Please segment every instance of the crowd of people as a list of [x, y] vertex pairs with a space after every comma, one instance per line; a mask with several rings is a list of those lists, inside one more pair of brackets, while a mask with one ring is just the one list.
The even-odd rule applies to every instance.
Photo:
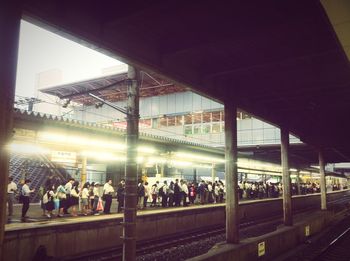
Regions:
[[150, 207], [162, 206], [163, 207], [169, 207], [186, 206], [197, 203], [201, 204], [210, 203], [223, 203], [224, 199], [225, 189], [223, 182], [219, 180], [214, 182], [206, 182], [202, 180], [199, 184], [194, 182], [189, 183], [185, 180], [176, 179], [168, 183], [167, 179], [161, 183], [158, 181], [151, 185], [147, 182], [141, 181], [138, 185], [138, 208], [143, 209], [147, 206], [147, 202], [150, 202]]
[[[108, 180], [104, 185], [94, 182], [81, 184], [72, 178], [64, 182], [57, 180], [48, 179], [45, 185], [39, 189], [39, 194], [41, 198], [41, 207], [44, 215], [51, 219], [53, 216], [62, 217], [69, 214], [72, 216], [89, 215], [110, 214], [112, 201], [114, 197], [117, 199], [117, 213], [122, 212], [124, 208], [125, 190], [125, 181], [123, 178], [115, 188], [112, 184], [112, 180]], [[184, 180], [175, 179], [170, 181], [165, 180], [161, 182], [157, 181], [150, 185], [147, 181], [139, 181], [137, 189], [138, 202], [137, 206], [140, 211], [146, 208], [163, 207], [172, 207], [187, 206], [197, 204], [224, 203], [225, 199], [226, 189], [224, 183], [220, 180], [213, 181], [188, 182]], [[238, 184], [238, 193], [239, 199], [250, 199], [277, 198], [282, 195], [283, 187], [281, 183], [259, 182], [244, 182]], [[30, 188], [30, 180], [26, 179], [19, 189], [10, 176], [8, 187], [8, 208], [9, 216], [13, 216], [13, 205], [16, 201], [16, 194], [18, 195], [18, 199], [22, 204], [22, 211], [21, 216], [24, 221], [28, 217], [27, 214], [30, 204], [30, 194], [36, 191]], [[292, 195], [316, 193], [320, 192], [320, 185], [316, 182], [299, 184], [299, 189], [296, 183], [292, 183], [291, 190]], [[340, 189], [335, 185], [330, 189], [335, 190]]]
[[[115, 193], [112, 184], [112, 180], [108, 180], [103, 186], [97, 182], [80, 184], [80, 183], [72, 178], [65, 182], [48, 180], [44, 186], [40, 187], [39, 194], [41, 199], [40, 203], [43, 214], [49, 218], [52, 218], [55, 214], [58, 218], [68, 214], [72, 216], [78, 216], [78, 211], [82, 215], [98, 215], [102, 212], [105, 214], [110, 214], [112, 199]], [[30, 188], [30, 180], [26, 179], [20, 188], [14, 183], [12, 177], [10, 177], [8, 187], [8, 215], [13, 216], [13, 206], [17, 198], [20, 203], [22, 203], [22, 211], [21, 216], [22, 220], [28, 218], [27, 214], [30, 204], [30, 196], [35, 190]], [[122, 186], [124, 181], [121, 181]]]

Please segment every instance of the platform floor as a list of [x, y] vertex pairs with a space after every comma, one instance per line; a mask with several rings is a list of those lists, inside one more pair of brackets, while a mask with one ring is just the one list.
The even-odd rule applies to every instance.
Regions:
[[[28, 218], [23, 222], [21, 219], [21, 214], [22, 204], [15, 204], [14, 209], [14, 216], [8, 217], [8, 221], [5, 227], [5, 231], [18, 230], [23, 229], [27, 229], [39, 226], [48, 226], [62, 224], [77, 223], [88, 222], [101, 219], [101, 220], [105, 219], [122, 218], [124, 214], [120, 213], [117, 213], [117, 200], [113, 198], [111, 209], [111, 214], [106, 215], [102, 213], [98, 216], [89, 215], [85, 216], [80, 213], [78, 217], [73, 217], [70, 215], [66, 215], [63, 217], [54, 217], [50, 219], [45, 215], [44, 215], [39, 203], [31, 203], [29, 209], [27, 213]], [[197, 204], [186, 207], [181, 206], [179, 207], [164, 208], [160, 207], [148, 207], [143, 210], [138, 210], [138, 215], [143, 215], [177, 211], [181, 209], [202, 208], [206, 208], [209, 206], [225, 206], [225, 203], [218, 204], [214, 203], [202, 205]], [[248, 204], [255, 203], [261, 201], [274, 201], [282, 198], [266, 198], [261, 200], [257, 199], [251, 200], [246, 199], [240, 200], [240, 204]], [[314, 194], [302, 195], [292, 196], [297, 197], [314, 196], [319, 195], [319, 192]], [[334, 191], [329, 193], [335, 193]]]
[[[5, 231], [9, 231], [23, 229], [28, 229], [36, 227], [50, 226], [54, 225], [80, 223], [93, 221], [98, 220], [104, 220], [108, 219], [121, 218], [123, 217], [123, 213], [117, 213], [117, 201], [113, 199], [111, 210], [111, 214], [107, 214], [101, 213], [98, 216], [92, 215], [83, 216], [80, 212], [78, 217], [73, 217], [69, 214], [62, 217], [54, 217], [50, 219], [45, 215], [44, 217], [40, 204], [31, 204], [27, 215], [30, 217], [23, 221], [21, 219], [21, 211], [22, 205], [17, 203], [14, 207], [14, 214], [12, 217], [8, 217], [8, 222], [5, 226]], [[206, 208], [209, 206], [225, 206], [225, 203], [218, 204], [214, 203], [212, 204], [208, 204], [202, 205], [198, 204], [192, 205], [185, 207], [182, 206], [178, 207], [165, 208], [159, 207], [148, 207], [142, 210], [138, 210], [137, 215], [142, 215], [162, 213], [167, 212], [176, 212], [182, 209], [191, 209]], [[245, 200], [246, 203], [253, 202], [257, 202], [257, 200]]]

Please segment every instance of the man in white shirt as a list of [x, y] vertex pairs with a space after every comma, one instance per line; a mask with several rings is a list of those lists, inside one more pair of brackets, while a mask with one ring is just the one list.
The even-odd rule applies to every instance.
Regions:
[[167, 207], [168, 203], [167, 204], [168, 198], [168, 192], [169, 188], [167, 184], [167, 182], [165, 179], [163, 186], [161, 186], [160, 191], [162, 191], [162, 193], [160, 193], [162, 198], [162, 203], [161, 201], [162, 207]]
[[183, 206], [188, 206], [187, 201], [188, 191], [188, 187], [186, 181], [181, 181], [181, 186], [182, 196], [183, 202]]
[[103, 190], [103, 197], [105, 202], [104, 211], [105, 214], [110, 214], [110, 209], [112, 201], [112, 195], [114, 192], [114, 188], [112, 186], [112, 181], [110, 178], [107, 183], [105, 183]]
[[17, 190], [17, 185], [13, 182], [13, 178], [11, 177], [9, 177], [9, 182], [7, 192], [7, 198], [8, 208], [9, 216], [12, 216], [13, 214], [13, 206], [15, 199], [15, 193]]
[[29, 185], [31, 181], [32, 180], [26, 179], [24, 185], [22, 187], [22, 204], [23, 202], [22, 211], [22, 220], [26, 218], [27, 218], [26, 214], [29, 208], [30, 203], [30, 198], [29, 198], [31, 193], [35, 191], [35, 189], [31, 190], [30, 191]]

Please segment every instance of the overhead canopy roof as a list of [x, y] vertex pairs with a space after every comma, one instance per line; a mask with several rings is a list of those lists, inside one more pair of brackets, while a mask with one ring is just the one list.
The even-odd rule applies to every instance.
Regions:
[[322, 5], [319, 0], [299, 1], [292, 0], [244, 1], [224, 1], [220, 2], [212, 0], [196, 1], [151, 1], [136, 2], [132, 1], [112, 2], [60, 1], [32, 1], [25, 2], [24, 9], [26, 19], [45, 26], [53, 31], [106, 53], [126, 62], [165, 75], [170, 79], [183, 84], [218, 100], [228, 103], [233, 101], [244, 110], [279, 126], [286, 126], [303, 141], [318, 147], [323, 147], [342, 156], [337, 161], [350, 161], [350, 123], [349, 119], [350, 105], [350, 71], [349, 62]]
[[[69, 99], [75, 102], [87, 105], [95, 103], [95, 100], [88, 95], [90, 93], [97, 95], [106, 100], [114, 102], [126, 99], [126, 84], [127, 74], [126, 72], [81, 81], [77, 82], [62, 84], [64, 85], [54, 86], [39, 90], [44, 93], [56, 96], [62, 99]], [[167, 81], [153, 74], [153, 75], [145, 72], [141, 72], [141, 77], [140, 96], [144, 97], [156, 96], [176, 92], [186, 91], [186, 88]]]

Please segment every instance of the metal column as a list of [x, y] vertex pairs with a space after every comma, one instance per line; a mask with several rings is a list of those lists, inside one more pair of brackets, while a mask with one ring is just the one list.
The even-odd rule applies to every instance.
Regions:
[[123, 229], [123, 261], [134, 261], [136, 258], [136, 223], [137, 201], [137, 173], [138, 169], [137, 162], [137, 150], [139, 130], [138, 128], [139, 118], [139, 71], [133, 67], [129, 66], [128, 70], [127, 91], [127, 157], [125, 171], [125, 201]]
[[300, 180], [300, 171], [297, 171], [297, 176], [296, 174], [297, 178], [297, 194], [300, 195], [301, 195]]
[[237, 133], [236, 110], [236, 106], [231, 103], [225, 103], [224, 109], [225, 115], [225, 170], [226, 192], [226, 239], [227, 243], [239, 244], [239, 224], [238, 201], [238, 193], [237, 189], [238, 185], [237, 157]]
[[195, 168], [193, 168], [193, 179], [194, 183], [197, 183], [197, 169]]
[[215, 169], [215, 165], [213, 162], [211, 172], [212, 180], [213, 184], [215, 181], [216, 174]]
[[13, 109], [15, 89], [16, 74], [17, 58], [19, 38], [21, 11], [17, 1], [9, 1], [0, 8], [0, 33], [1, 37], [0, 44], [0, 55], [1, 59], [0, 68], [0, 182], [0, 260], [5, 260], [3, 247], [4, 237], [4, 232], [6, 221], [6, 213], [7, 191], [9, 168], [9, 155], [6, 146], [9, 142], [12, 136], [12, 132], [13, 124], [12, 120], [13, 116]]
[[323, 156], [323, 154], [320, 150], [319, 154], [319, 158], [320, 176], [320, 183], [321, 201], [321, 210], [327, 210], [327, 205], [326, 192], [326, 188], [325, 171], [325, 164]]
[[284, 224], [287, 226], [293, 226], [292, 213], [291, 189], [291, 182], [289, 170], [288, 156], [289, 142], [289, 132], [287, 128], [283, 127], [281, 127], [281, 155], [282, 171], [283, 193], [283, 202], [284, 220]]
[[161, 177], [162, 177], [166, 176], [164, 175], [165, 169], [165, 163], [162, 163], [161, 168]]
[[85, 156], [82, 157], [82, 162], [81, 177], [81, 181], [82, 185], [86, 183], [87, 177], [87, 157]]

